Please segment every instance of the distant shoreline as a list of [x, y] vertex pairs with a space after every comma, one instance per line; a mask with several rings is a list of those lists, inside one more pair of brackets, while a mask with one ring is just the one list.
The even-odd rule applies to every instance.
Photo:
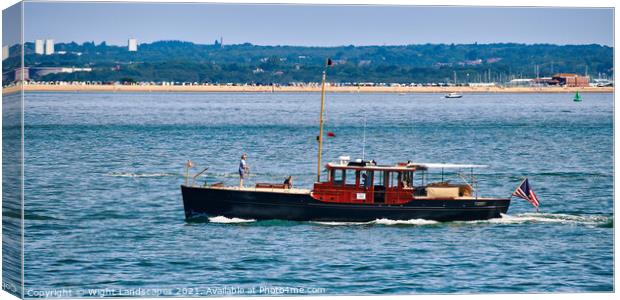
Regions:
[[[262, 92], [289, 93], [320, 92], [320, 87], [276, 86], [238, 86], [216, 85], [176, 85], [172, 86], [158, 85], [82, 85], [78, 84], [54, 85], [27, 84], [5, 87], [2, 90], [3, 95], [17, 93], [21, 90], [39, 92], [171, 92], [222, 93], [230, 92], [241, 93], [258, 93]], [[351, 86], [327, 86], [326, 91], [332, 93], [447, 93], [451, 92], [468, 93], [573, 93], [577, 91], [581, 93], [614, 93], [614, 87], [435, 87], [431, 86], [419, 87], [389, 87], [363, 86], [359, 87]]]

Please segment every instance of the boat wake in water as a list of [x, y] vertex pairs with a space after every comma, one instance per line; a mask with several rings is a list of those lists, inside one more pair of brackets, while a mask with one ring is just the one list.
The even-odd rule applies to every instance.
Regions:
[[311, 223], [323, 225], [337, 226], [342, 225], [418, 225], [416, 226], [439, 224], [439, 222], [431, 220], [419, 219], [402, 220], [380, 219], [367, 222], [329, 222], [311, 221]]
[[229, 218], [222, 216], [218, 216], [214, 217], [209, 217], [209, 222], [214, 223], [221, 223], [228, 224], [243, 223], [256, 222], [256, 220], [254, 219], [249, 219], [233, 218]]
[[484, 223], [507, 224], [536, 223], [555, 223], [564, 224], [583, 225], [598, 226], [607, 224], [612, 222], [613, 218], [609, 216], [599, 215], [577, 215], [553, 213], [521, 213], [523, 214], [511, 215], [502, 215], [502, 218], [499, 218], [482, 221], [471, 221], [467, 223]]
[[[520, 214], [512, 215], [503, 214], [501, 218], [496, 218], [487, 220], [469, 221], [439, 222], [431, 220], [420, 219], [402, 220], [380, 219], [367, 222], [340, 222], [318, 221], [311, 221], [308, 223], [330, 226], [348, 226], [371, 225], [378, 225], [391, 226], [395, 225], [402, 226], [416, 226], [462, 224], [533, 224], [537, 223], [546, 224], [560, 224], [605, 227], [613, 227], [613, 217], [600, 215], [578, 215], [547, 213], [524, 213]], [[213, 223], [232, 224], [242, 223], [263, 222], [253, 219], [229, 218], [223, 216], [208, 217], [209, 222]]]

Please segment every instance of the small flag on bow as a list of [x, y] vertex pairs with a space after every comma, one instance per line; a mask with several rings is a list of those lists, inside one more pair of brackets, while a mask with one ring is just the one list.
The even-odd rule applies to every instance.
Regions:
[[512, 195], [526, 200], [528, 201], [538, 210], [540, 204], [538, 199], [535, 193], [532, 189], [527, 178], [526, 177]]

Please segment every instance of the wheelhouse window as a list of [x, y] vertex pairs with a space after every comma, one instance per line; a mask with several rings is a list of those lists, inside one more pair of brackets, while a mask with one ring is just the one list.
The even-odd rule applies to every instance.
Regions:
[[381, 172], [377, 172], [376, 176], [374, 179], [374, 186], [377, 187], [384, 187], [385, 181], [384, 183], [385, 176], [384, 176], [386, 172], [379, 171]]
[[397, 172], [386, 172], [388, 175], [389, 176], [387, 180], [385, 181], [387, 182], [389, 187], [392, 188], [396, 188], [399, 186], [400, 174]]
[[333, 184], [336, 185], [343, 185], [345, 180], [345, 171], [347, 170], [341, 169], [336, 169], [332, 170], [333, 174], [332, 179], [333, 177]]
[[354, 171], [356, 170], [342, 170], [345, 171], [345, 185], [355, 186], [356, 184], [356, 177], [358, 174], [359, 173]]

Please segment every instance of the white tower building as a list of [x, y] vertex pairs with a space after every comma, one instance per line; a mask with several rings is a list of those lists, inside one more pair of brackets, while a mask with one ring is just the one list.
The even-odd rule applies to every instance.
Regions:
[[44, 49], [44, 41], [39, 39], [38, 39], [36, 40], [35, 41], [35, 53], [41, 55], [43, 55], [45, 50]]
[[54, 40], [52, 39], [47, 39], [45, 42], [45, 53], [46, 55], [50, 55], [54, 53]]
[[8, 58], [9, 56], [9, 46], [7, 45], [2, 47], [2, 60], [4, 60]]
[[132, 52], [136, 52], [138, 47], [137, 40], [133, 38], [130, 38], [128, 41], [128, 51]]

